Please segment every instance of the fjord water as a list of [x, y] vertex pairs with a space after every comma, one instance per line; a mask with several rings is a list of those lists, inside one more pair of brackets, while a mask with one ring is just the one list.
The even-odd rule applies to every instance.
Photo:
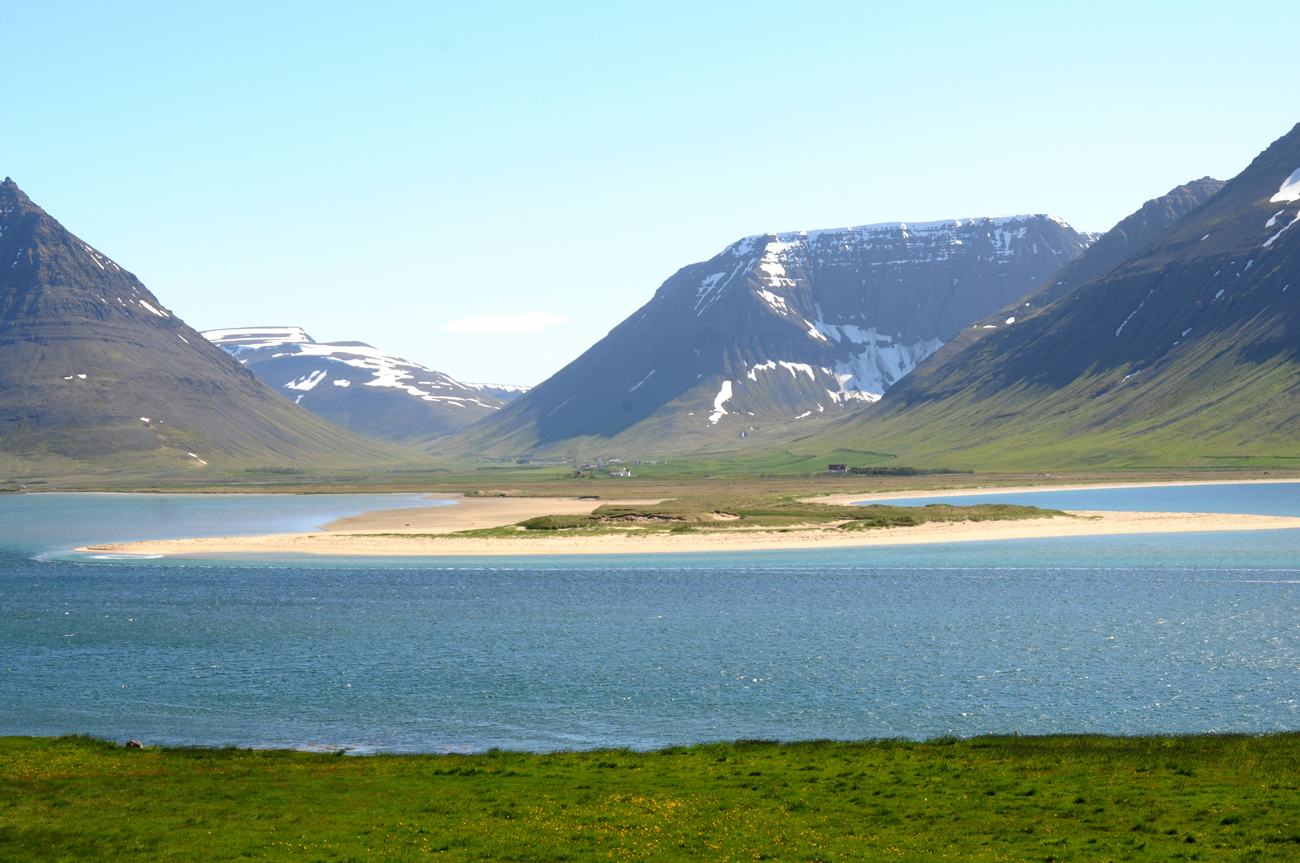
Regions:
[[1210, 512], [1214, 513], [1300, 516], [1300, 482], [1252, 482], [1248, 483], [1212, 483], [1208, 484], [1081, 488], [1064, 490], [1050, 489], [1022, 492], [989, 491], [872, 501], [897, 505], [922, 505], [942, 503], [964, 506], [989, 503], [1013, 504], [1068, 510], [1171, 512]]
[[[1095, 537], [804, 552], [592, 558], [426, 559], [97, 560], [65, 551], [83, 542], [135, 538], [146, 502], [128, 496], [83, 496], [51, 509], [48, 496], [5, 498], [0, 577], [0, 734], [81, 733], [153, 743], [414, 750], [547, 749], [610, 746], [650, 747], [744, 737], [791, 739], [1075, 732], [1128, 734], [1282, 730], [1300, 727], [1300, 615], [1300, 531]], [[275, 518], [329, 520], [318, 498], [283, 498], [261, 530], [284, 529]], [[201, 501], [191, 504], [195, 520], [217, 518]], [[195, 534], [176, 523], [167, 535]]]
[[211, 536], [252, 536], [273, 533], [308, 532], [338, 518], [381, 509], [444, 505], [450, 501], [428, 500], [416, 494], [290, 495], [225, 494], [132, 494], [54, 493], [0, 497], [0, 550], [45, 552], [103, 543]]

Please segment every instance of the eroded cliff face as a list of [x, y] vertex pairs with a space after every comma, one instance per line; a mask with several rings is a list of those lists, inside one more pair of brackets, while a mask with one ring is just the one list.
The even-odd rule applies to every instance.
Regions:
[[708, 261], [683, 268], [661, 286], [650, 301], [569, 366], [453, 442], [461, 451], [518, 452], [578, 439], [619, 439], [645, 452], [691, 446], [698, 435], [748, 438], [767, 424], [816, 419], [872, 402], [965, 326], [1023, 296], [1078, 255], [1095, 239], [1050, 216], [1031, 215], [918, 223], [893, 223], [829, 230], [753, 236], [737, 241]]

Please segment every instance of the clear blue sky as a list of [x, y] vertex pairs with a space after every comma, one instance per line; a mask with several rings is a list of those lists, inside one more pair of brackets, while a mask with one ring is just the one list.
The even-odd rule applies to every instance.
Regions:
[[[464, 379], [535, 384], [569, 361], [645, 301], [671, 273], [746, 234], [886, 221], [1037, 212], [1056, 214], [1081, 229], [1104, 230], [1152, 196], [1205, 173], [1227, 179], [1300, 119], [1292, 49], [1300, 8], [1289, 4], [1008, 2], [544, 4], [478, 3], [56, 3], [0, 3], [6, 54], [0, 168], [70, 229], [136, 273], [166, 304], [199, 329], [259, 324], [304, 326], [318, 340], [360, 339]], [[507, 326], [455, 323], [464, 318], [510, 317]]]

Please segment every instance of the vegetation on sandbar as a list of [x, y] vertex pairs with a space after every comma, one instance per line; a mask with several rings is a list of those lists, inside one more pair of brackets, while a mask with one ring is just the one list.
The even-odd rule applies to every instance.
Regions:
[[919, 525], [929, 522], [953, 522], [1034, 519], [1068, 515], [1062, 511], [1007, 504], [898, 506], [876, 504], [861, 506], [809, 502], [790, 497], [729, 495], [725, 496], [686, 496], [654, 504], [605, 504], [589, 515], [544, 515], [506, 527], [460, 532], [456, 536], [512, 536], [523, 532], [580, 531], [587, 533], [625, 532], [629, 530], [676, 533], [702, 531], [836, 529], [840, 530], [861, 530]]

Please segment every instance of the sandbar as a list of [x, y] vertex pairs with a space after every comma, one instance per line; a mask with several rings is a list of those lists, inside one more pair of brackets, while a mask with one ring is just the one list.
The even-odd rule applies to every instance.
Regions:
[[[617, 534], [558, 531], [523, 532], [511, 537], [466, 537], [416, 528], [412, 509], [366, 514], [377, 517], [410, 512], [399, 529], [384, 529], [382, 520], [367, 521], [365, 530], [354, 529], [358, 522], [348, 518], [332, 524], [328, 531], [247, 537], [206, 538], [123, 543], [83, 547], [80, 552], [209, 556], [232, 554], [296, 554], [405, 557], [624, 554], [854, 548], [916, 544], [1155, 533], [1300, 529], [1300, 517], [1201, 513], [1075, 511], [1066, 516], [1014, 521], [931, 522], [916, 526], [850, 531], [818, 526], [802, 529], [703, 529], [681, 535], [633, 529]], [[433, 507], [419, 510], [431, 519], [460, 507]], [[534, 498], [507, 498], [519, 504], [549, 500]], [[528, 514], [500, 524], [508, 524], [542, 513], [530, 508]], [[611, 501], [581, 501], [594, 507]]]
[[324, 526], [325, 531], [358, 533], [375, 532], [393, 533], [440, 534], [505, 526], [543, 515], [588, 515], [602, 505], [651, 505], [661, 502], [663, 498], [626, 500], [593, 498], [523, 497], [466, 497], [458, 494], [426, 495], [425, 500], [442, 500], [455, 501], [455, 505], [431, 506], [373, 511], [339, 519]]

